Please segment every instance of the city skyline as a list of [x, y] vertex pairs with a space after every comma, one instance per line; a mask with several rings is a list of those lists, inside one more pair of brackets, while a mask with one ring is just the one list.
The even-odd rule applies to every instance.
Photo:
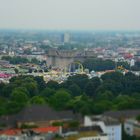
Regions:
[[0, 18], [1, 20], [0, 25], [0, 29], [46, 29], [63, 30], [67, 29], [78, 30], [130, 30], [140, 30], [140, 8], [139, 10], [140, 0], [108, 0], [104, 1], [98, 0], [58, 0], [60, 1], [52, 0], [35, 0], [37, 1], [31, 0], [11, 0], [13, 1], [5, 0], [0, 0]]

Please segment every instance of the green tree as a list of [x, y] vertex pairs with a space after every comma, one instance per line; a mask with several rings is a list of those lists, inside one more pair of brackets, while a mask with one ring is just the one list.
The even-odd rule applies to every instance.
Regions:
[[52, 95], [49, 101], [52, 107], [53, 107], [58, 110], [62, 110], [66, 108], [67, 107], [67, 103], [71, 100], [71, 96], [70, 95], [66, 90], [62, 89], [61, 89], [57, 91], [56, 92], [53, 96]]
[[84, 94], [80, 96], [75, 97], [72, 101], [71, 99], [71, 102], [68, 104], [71, 105], [73, 107], [73, 111], [76, 112], [78, 112], [82, 114], [83, 115], [87, 115], [91, 114], [92, 110], [92, 103], [90, 98]]
[[5, 97], [9, 98], [12, 92], [15, 88], [17, 85], [13, 83], [12, 83], [5, 85], [3, 89], [2, 96]]
[[21, 103], [22, 104], [26, 104], [28, 102], [28, 98], [27, 93], [23, 92], [24, 91], [20, 88], [17, 88], [13, 90], [11, 96], [11, 100], [20, 104]]
[[23, 83], [23, 87], [25, 87], [28, 91], [30, 96], [32, 97], [38, 94], [38, 86], [36, 82], [32, 82], [28, 83]]
[[49, 88], [45, 88], [40, 94], [42, 97], [49, 98], [54, 95], [56, 91], [53, 89]]
[[109, 100], [109, 101], [113, 100], [114, 97], [112, 92], [108, 90], [105, 91], [100, 93], [99, 91], [97, 96], [98, 98], [98, 100]]
[[105, 111], [110, 110], [112, 107], [112, 103], [110, 101], [102, 100], [100, 101], [99, 101], [96, 103], [95, 104], [93, 109], [94, 113], [95, 113], [99, 114], [104, 112]]
[[73, 84], [71, 85], [67, 88], [71, 91], [71, 95], [74, 96], [78, 96], [82, 94], [82, 90], [80, 88], [77, 84]]
[[19, 71], [16, 67], [14, 70], [17, 75], [19, 72]]
[[86, 95], [94, 97], [96, 97], [96, 91], [95, 93], [96, 89], [96, 88], [93, 82], [88, 82], [85, 86], [85, 91]]
[[90, 71], [94, 70], [95, 71], [100, 71], [111, 70], [115, 69], [115, 62], [111, 61], [113, 60], [109, 60], [95, 59], [87, 59], [83, 62], [84, 68], [86, 68], [90, 70]]
[[117, 81], [121, 82], [123, 78], [123, 74], [119, 72], [113, 72], [109, 73], [105, 73], [105, 74], [101, 76], [101, 78], [103, 81], [108, 80]]
[[3, 96], [3, 90], [6, 85], [4, 83], [0, 83], [0, 96]]
[[108, 80], [104, 81], [97, 89], [96, 92], [99, 96], [100, 93], [103, 93], [107, 90], [112, 92], [113, 96], [118, 96], [124, 89], [123, 84], [121, 82], [112, 80]]
[[5, 108], [6, 112], [6, 114], [14, 114], [22, 110], [20, 109], [23, 109], [24, 105], [20, 103], [19, 103], [16, 101], [10, 101], [6, 104]]
[[140, 116], [139, 114], [136, 118], [136, 120], [140, 122]]
[[46, 102], [44, 98], [40, 96], [35, 96], [31, 98], [30, 103], [33, 104], [42, 104], [40, 105], [45, 104], [46, 104]]
[[3, 115], [7, 114], [6, 113], [6, 108], [5, 110], [6, 107], [7, 102], [8, 104], [8, 99], [1, 97], [0, 98], [0, 116]]
[[74, 85], [74, 83], [78, 85], [81, 89], [84, 89], [85, 85], [85, 82], [86, 84], [89, 80], [87, 75], [83, 74], [79, 74], [72, 76], [68, 77], [68, 81], [66, 82], [71, 83], [73, 83]]
[[129, 96], [125, 95], [121, 95], [119, 96], [114, 100], [114, 104], [116, 104], [118, 110], [131, 109], [132, 109], [135, 103], [135, 99]]
[[97, 77], [94, 77], [89, 80], [94, 84], [94, 85], [96, 89], [101, 85], [101, 79]]
[[31, 63], [38, 64], [41, 62], [36, 58], [32, 58], [31, 61]]
[[40, 91], [44, 89], [45, 89], [46, 85], [45, 80], [44, 82], [43, 76], [38, 76], [34, 77], [34, 80], [37, 82], [38, 88]]
[[59, 84], [55, 81], [49, 81], [46, 86], [49, 88], [54, 89], [58, 89], [59, 88]]

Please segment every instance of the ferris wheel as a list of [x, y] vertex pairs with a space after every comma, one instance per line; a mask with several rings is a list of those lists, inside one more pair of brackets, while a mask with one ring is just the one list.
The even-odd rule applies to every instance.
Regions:
[[67, 68], [66, 71], [70, 73], [73, 73], [71, 72], [76, 73], [83, 73], [84, 72], [84, 68], [81, 62], [77, 61], [73, 61], [75, 62], [70, 63]]

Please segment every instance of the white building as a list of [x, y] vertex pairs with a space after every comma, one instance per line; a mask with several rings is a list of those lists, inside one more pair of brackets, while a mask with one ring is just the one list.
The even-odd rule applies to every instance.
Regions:
[[109, 117], [99, 116], [85, 116], [84, 121], [84, 126], [100, 126], [104, 133], [106, 133], [108, 136], [108, 140], [121, 140], [122, 138], [122, 130], [121, 125], [118, 121], [114, 119]]
[[138, 120], [132, 119], [127, 119], [124, 124], [124, 130], [126, 133], [127, 134], [131, 136], [135, 135], [136, 136], [140, 137], [140, 122], [136, 121]]
[[135, 65], [135, 60], [133, 59], [130, 60], [130, 65], [131, 67]]

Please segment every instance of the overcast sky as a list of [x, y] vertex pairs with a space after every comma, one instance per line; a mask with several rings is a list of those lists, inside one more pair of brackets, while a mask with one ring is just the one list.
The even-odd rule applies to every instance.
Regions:
[[0, 0], [0, 28], [12, 28], [45, 29], [80, 29], [105, 30], [109, 30], [107, 29], [114, 30], [140, 30], [140, 0]]

